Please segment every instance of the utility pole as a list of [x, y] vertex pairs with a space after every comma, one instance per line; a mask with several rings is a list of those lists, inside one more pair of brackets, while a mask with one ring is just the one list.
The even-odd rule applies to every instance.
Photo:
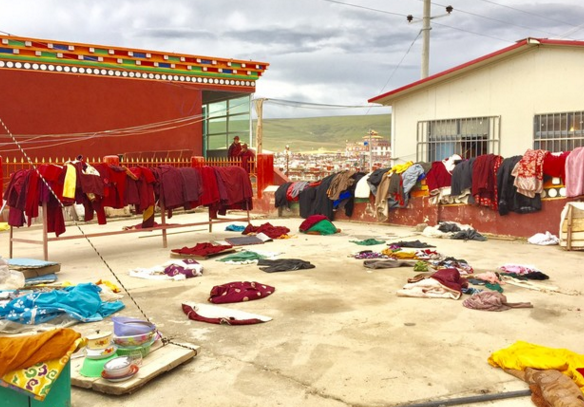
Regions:
[[423, 41], [422, 48], [421, 79], [428, 77], [429, 73], [429, 54], [430, 42], [431, 18], [430, 14], [431, 10], [431, 0], [424, 0], [423, 10], [422, 27], [422, 37]]
[[[423, 8], [422, 27], [422, 37], [423, 41], [422, 48], [421, 75], [421, 80], [429, 76], [430, 39], [431, 19], [437, 18], [450, 15], [453, 10], [452, 6], [447, 6], [446, 9], [447, 14], [431, 17], [431, 0], [424, 0]], [[408, 15], [406, 20], [410, 23], [414, 22], [414, 18], [412, 15]]]
[[266, 98], [260, 98], [253, 101], [255, 106], [257, 115], [256, 132], [256, 153], [262, 153], [263, 147], [263, 104]]
[[368, 144], [369, 150], [369, 171], [372, 172], [373, 170], [372, 148], [372, 133], [373, 133], [372, 129], [369, 129], [369, 140]]

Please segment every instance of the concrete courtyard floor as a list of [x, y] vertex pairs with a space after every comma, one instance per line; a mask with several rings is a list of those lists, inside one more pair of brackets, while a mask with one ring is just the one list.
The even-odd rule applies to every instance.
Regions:
[[[138, 406], [308, 406], [336, 407], [355, 406], [407, 406], [422, 402], [528, 389], [525, 383], [486, 363], [490, 354], [521, 340], [553, 348], [565, 348], [584, 354], [582, 337], [584, 280], [582, 276], [583, 252], [568, 252], [557, 246], [535, 246], [522, 241], [490, 239], [486, 242], [425, 238], [409, 227], [334, 221], [342, 233], [332, 236], [303, 235], [297, 231], [302, 219], [253, 217], [255, 227], [265, 222], [290, 228], [293, 238], [245, 248], [282, 252], [281, 258], [301, 258], [317, 266], [313, 269], [267, 274], [254, 265], [227, 265], [214, 259], [202, 260], [205, 275], [179, 282], [145, 280], [128, 276], [128, 270], [138, 267], [152, 267], [170, 260], [169, 250], [240, 235], [223, 230], [228, 223], [215, 225], [211, 234], [204, 225], [169, 230], [169, 248], [163, 248], [159, 231], [91, 238], [92, 243], [143, 309], [166, 337], [201, 346], [200, 354], [190, 362], [164, 374], [131, 395], [111, 396], [72, 387], [73, 407]], [[362, 261], [348, 257], [350, 253], [366, 249], [381, 250], [385, 245], [366, 247], [349, 242], [371, 237], [391, 241], [419, 239], [435, 246], [444, 255], [464, 259], [478, 271], [494, 270], [505, 263], [533, 264], [552, 278], [544, 284], [559, 286], [562, 292], [539, 292], [509, 285], [503, 286], [509, 302], [531, 301], [535, 308], [492, 313], [463, 308], [462, 300], [403, 298], [395, 294], [416, 272], [409, 268], [371, 270], [364, 267]], [[223, 306], [273, 317], [271, 322], [247, 326], [214, 325], [189, 320], [180, 308], [183, 301], [206, 302], [212, 286], [245, 279], [275, 286], [275, 294], [261, 300]], [[49, 242], [49, 259], [63, 264], [58, 281], [95, 282], [100, 279], [116, 281], [85, 239]], [[102, 227], [95, 224], [80, 225], [85, 233], [112, 231], [140, 222], [136, 218], [112, 221]], [[42, 246], [15, 243], [13, 257], [42, 258]], [[471, 405], [523, 407], [534, 405], [527, 397]], [[169, 222], [180, 223], [206, 222], [207, 213], [197, 212], [174, 216]], [[112, 325], [109, 318], [99, 323], [72, 326], [83, 334]], [[123, 300], [127, 307], [118, 315], [141, 317], [139, 312], [126, 293]], [[40, 238], [39, 227], [16, 229], [17, 237]], [[8, 231], [0, 234], [3, 257], [8, 257]], [[79, 234], [74, 226], [69, 226], [66, 235]]]

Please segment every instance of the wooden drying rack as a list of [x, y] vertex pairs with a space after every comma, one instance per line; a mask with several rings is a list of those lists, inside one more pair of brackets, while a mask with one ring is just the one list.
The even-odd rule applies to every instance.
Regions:
[[18, 243], [41, 244], [43, 247], [43, 259], [48, 262], [48, 242], [78, 239], [83, 238], [100, 237], [131, 233], [154, 231], [160, 230], [162, 235], [162, 247], [167, 249], [168, 245], [167, 230], [170, 229], [207, 225], [211, 234], [213, 224], [220, 223], [244, 221], [250, 223], [250, 214], [248, 209], [245, 217], [237, 218], [232, 218], [212, 219], [209, 214], [209, 219], [205, 222], [198, 222], [182, 224], [170, 224], [166, 223], [166, 213], [165, 208], [161, 207], [160, 223], [159, 225], [147, 228], [118, 230], [109, 232], [82, 234], [56, 237], [49, 237], [46, 202], [42, 205], [42, 239], [27, 239], [14, 237], [14, 229], [11, 225], [9, 235], [9, 258], [13, 258], [13, 244]]

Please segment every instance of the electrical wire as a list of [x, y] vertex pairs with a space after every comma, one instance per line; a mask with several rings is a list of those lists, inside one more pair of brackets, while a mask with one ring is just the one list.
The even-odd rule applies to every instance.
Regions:
[[413, 46], [420, 36], [423, 30], [419, 30], [416, 36], [399, 62], [394, 68], [388, 79], [382, 88], [378, 93], [378, 94], [382, 94], [385, 89], [393, 77], [397, 70], [401, 65], [411, 50]]
[[506, 8], [523, 13], [534, 16], [551, 21], [552, 21], [556, 22], [575, 27], [575, 25], [571, 23], [546, 16], [531, 12], [523, 10], [506, 5], [502, 4], [489, 0], [478, 0], [476, 1], [481, 1], [498, 6]]
[[364, 6], [362, 6], [350, 3], [343, 2], [335, 0], [322, 0], [324, 1], [337, 4], [363, 9], [365, 10], [377, 12], [385, 14], [397, 16], [402, 17], [408, 17], [404, 14], [403, 14], [392, 12], [376, 9]]
[[493, 35], [483, 34], [479, 33], [448, 25], [435, 22], [431, 24], [441, 26], [449, 28], [455, 30], [468, 33], [475, 35], [493, 39], [509, 43], [514, 43], [517, 41], [494, 36]]
[[381, 106], [359, 105], [342, 105], [324, 104], [296, 101], [287, 100], [270, 98], [257, 98], [256, 100], [263, 99], [267, 102], [282, 105], [301, 107], [310, 108], [318, 108], [349, 109], [355, 109], [377, 107], [383, 107]]
[[[0, 124], [16, 145], [23, 156], [31, 167], [36, 173], [44, 184], [53, 198], [55, 198], [61, 209], [61, 210], [65, 210], [65, 206], [61, 200], [48, 182], [43, 176], [36, 165], [33, 162], [30, 157], [26, 152], [1, 118], [0, 119]], [[76, 220], [72, 221], [93, 250], [101, 260], [108, 270], [128, 295], [138, 309], [148, 322], [152, 322], [149, 317], [132, 296], [128, 290], [108, 263], [97, 249]]]
[[[500, 23], [521, 28], [539, 32], [554, 36], [557, 36], [558, 34], [543, 30], [532, 27], [515, 24], [511, 22], [505, 21], [475, 13], [466, 11], [461, 9], [457, 7], [456, 10], [457, 13], [461, 13], [488, 20], [494, 21]], [[432, 2], [431, 4], [443, 7], [447, 7], [448, 6], [438, 3]], [[423, 1], [425, 0], [418, 0]]]

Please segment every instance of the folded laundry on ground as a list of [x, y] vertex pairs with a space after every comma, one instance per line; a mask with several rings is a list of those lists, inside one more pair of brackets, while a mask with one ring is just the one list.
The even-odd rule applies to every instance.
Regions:
[[431, 248], [436, 247], [436, 246], [428, 244], [419, 240], [414, 240], [416, 241], [401, 241], [390, 243], [387, 244], [390, 246], [404, 247], [411, 248]]
[[397, 292], [397, 296], [413, 297], [436, 298], [444, 298], [459, 299], [462, 294], [462, 288], [468, 287], [465, 279], [461, 278], [460, 274], [457, 269], [442, 269], [430, 275], [422, 275], [420, 280], [411, 283], [407, 283], [402, 289]]
[[12, 300], [0, 309], [0, 319], [5, 319], [23, 324], [35, 324], [47, 322], [62, 314], [67, 314], [78, 321], [87, 322], [99, 321], [108, 316], [124, 308], [124, 304], [119, 300], [111, 302], [102, 302], [99, 293], [102, 289], [93, 283], [83, 283], [76, 286], [71, 286], [49, 292], [33, 293]]
[[308, 234], [329, 235], [340, 233], [341, 230], [336, 228], [332, 222], [324, 215], [311, 215], [303, 221], [299, 227], [300, 232]]
[[261, 259], [258, 262], [258, 266], [260, 266], [260, 270], [270, 273], [275, 272], [291, 271], [305, 269], [311, 269], [316, 267], [308, 261], [303, 260], [299, 259], [279, 259], [275, 260]]
[[496, 312], [505, 311], [514, 308], [533, 308], [533, 306], [530, 302], [508, 303], [506, 296], [496, 291], [484, 291], [467, 298], [463, 301], [463, 306], [472, 309], [488, 311], [498, 311]]
[[275, 290], [275, 288], [271, 286], [257, 282], [241, 281], [243, 282], [233, 282], [215, 286], [211, 290], [208, 301], [216, 304], [223, 303], [244, 302], [264, 298], [272, 294]]
[[237, 264], [245, 264], [256, 263], [259, 259], [263, 259], [267, 257], [253, 251], [242, 251], [237, 253], [226, 256], [216, 260], [221, 262]]
[[533, 272], [525, 274], [509, 273], [501, 273], [505, 276], [511, 277], [515, 278], [519, 280], [548, 280], [549, 276], [541, 272], [536, 271], [538, 272]]
[[[39, 361], [31, 365], [34, 360], [28, 360], [22, 364], [28, 366], [11, 370], [0, 377], [0, 386], [12, 389], [26, 396], [27, 405], [38, 405], [31, 399], [47, 404], [45, 398], [49, 396], [53, 387], [66, 367], [72, 354], [78, 349], [82, 341], [79, 334], [75, 331], [67, 330], [70, 337], [61, 344], [51, 341], [39, 347], [37, 341], [38, 335], [26, 337], [27, 344], [19, 348], [25, 351], [17, 356], [24, 358], [28, 355]], [[9, 345], [11, 357], [15, 354], [16, 350], [13, 346]], [[54, 397], [50, 405], [54, 404], [59, 397]], [[69, 347], [65, 348], [65, 343], [70, 343]], [[48, 333], [55, 333], [54, 328]], [[4, 363], [0, 362], [0, 370]], [[23, 338], [13, 338], [18, 341]], [[28, 343], [29, 337], [32, 342]], [[23, 401], [22, 397], [17, 399]], [[76, 335], [78, 339], [73, 339]]]
[[130, 276], [147, 279], [160, 280], [183, 280], [187, 278], [202, 276], [203, 272], [203, 267], [200, 263], [193, 259], [188, 258], [186, 259], [173, 259], [161, 265], [158, 265], [151, 268], [136, 268], [129, 271]]
[[453, 234], [450, 238], [452, 239], [463, 240], [470, 240], [485, 241], [488, 239], [487, 238], [480, 234], [480, 233], [473, 229], [468, 229], [466, 230], [462, 230]]
[[484, 286], [489, 289], [501, 293], [504, 291], [500, 284], [498, 283], [490, 283], [484, 280], [472, 278], [467, 278], [468, 282], [474, 285], [479, 285]]
[[232, 237], [225, 238], [225, 241], [231, 245], [236, 246], [248, 245], [263, 244], [265, 240], [263, 240], [257, 236], [249, 235], [250, 236]]
[[542, 271], [532, 265], [527, 265], [508, 263], [499, 267], [499, 268], [502, 272], [507, 273], [526, 274], [534, 272], [540, 272]]
[[483, 272], [485, 273], [474, 274], [472, 279], [476, 279], [484, 281], [493, 284], [501, 284], [502, 282], [499, 277], [499, 275], [494, 272]]
[[538, 407], [584, 407], [584, 397], [581, 390], [578, 387], [569, 377], [556, 370], [539, 370], [526, 367], [525, 371], [513, 371], [507, 370], [505, 371], [517, 377], [529, 384], [529, 387], [532, 392], [531, 398], [534, 404]]
[[12, 337], [0, 337], [0, 377], [13, 370], [31, 367], [37, 363], [61, 357], [66, 353], [74, 342], [81, 336], [78, 332], [68, 329], [58, 329], [35, 335]]
[[537, 233], [534, 235], [528, 238], [528, 242], [532, 244], [541, 245], [558, 245], [560, 242], [559, 238], [548, 231], [544, 232], [546, 233]]
[[475, 271], [473, 269], [465, 260], [461, 259], [457, 259], [453, 257], [447, 257], [441, 260], [431, 260], [430, 263], [434, 268], [456, 268], [462, 275], [471, 274]]
[[350, 257], [354, 257], [356, 259], [387, 259], [388, 257], [387, 255], [369, 250], [365, 250], [354, 254]]
[[210, 255], [219, 253], [226, 250], [230, 249], [234, 246], [228, 245], [213, 244], [208, 242], [198, 243], [192, 247], [184, 247], [180, 249], [171, 249], [172, 253], [187, 255], [195, 255], [203, 257]]
[[241, 225], [240, 225], [231, 224], [226, 226], [225, 231], [243, 232], [245, 230], [245, 226]]
[[377, 245], [385, 243], [385, 241], [378, 240], [374, 238], [371, 238], [367, 239], [358, 241], [354, 240], [350, 240], [350, 242], [360, 245], [368, 246], [373, 245]]
[[456, 232], [462, 231], [461, 230], [461, 229], [456, 223], [442, 222], [438, 224], [438, 230], [445, 233]]
[[273, 239], [277, 239], [289, 233], [290, 229], [284, 226], [273, 226], [268, 222], [256, 227], [251, 224], [248, 224], [243, 231], [242, 234], [246, 235], [263, 233]]
[[202, 322], [225, 325], [248, 325], [271, 321], [273, 318], [261, 315], [249, 313], [242, 311], [225, 308], [219, 306], [197, 303], [187, 302], [182, 304], [182, 309], [189, 319]]
[[415, 251], [406, 251], [406, 250], [386, 248], [381, 251], [381, 253], [388, 256], [389, 257], [399, 259], [417, 259], [417, 256]]
[[393, 268], [404, 267], [414, 267], [416, 263], [415, 261], [399, 260], [389, 259], [384, 260], [366, 260], [362, 263], [366, 268], [379, 269]]
[[572, 379], [582, 392], [584, 389], [584, 375], [582, 371], [578, 371], [584, 366], [584, 355], [562, 348], [550, 348], [522, 341], [517, 341], [513, 345], [495, 352], [488, 358], [488, 363], [493, 366], [502, 368], [506, 371], [510, 370], [524, 371], [528, 368], [543, 370], [557, 370]]

